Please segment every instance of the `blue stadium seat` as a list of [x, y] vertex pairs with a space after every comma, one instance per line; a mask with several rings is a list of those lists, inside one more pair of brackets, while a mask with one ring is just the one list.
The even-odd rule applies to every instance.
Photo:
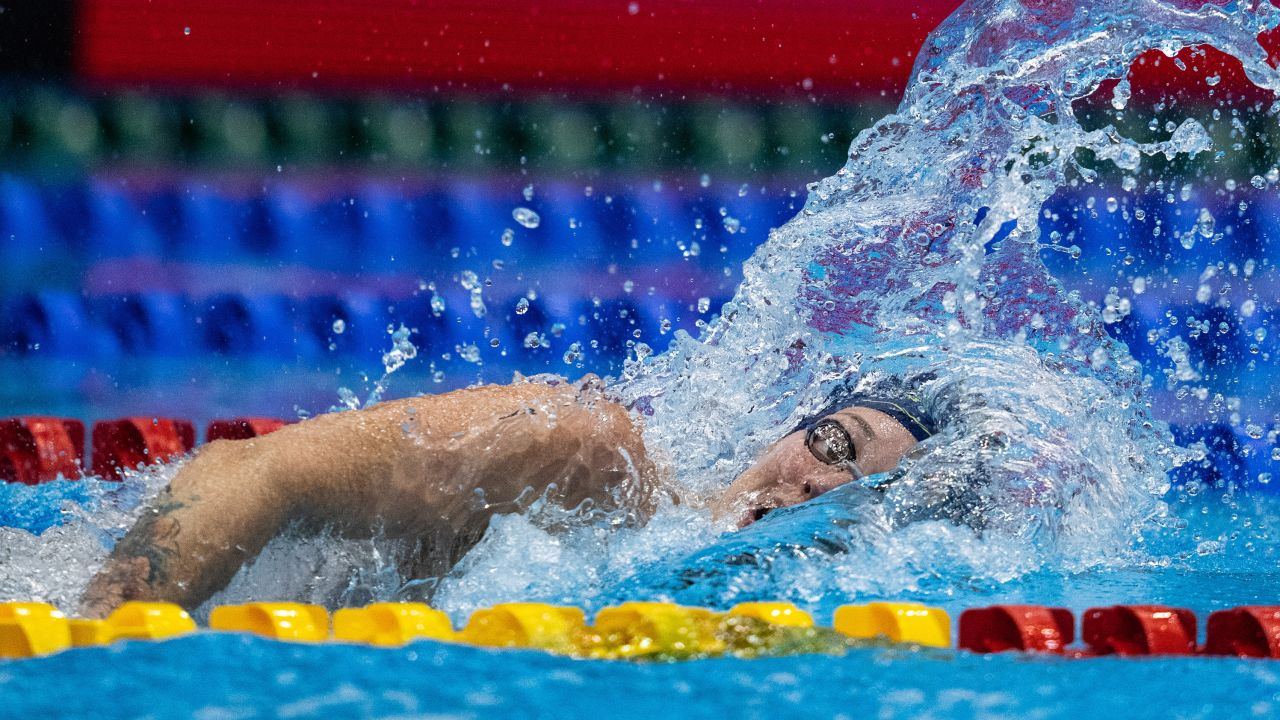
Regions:
[[30, 266], [40, 259], [58, 251], [62, 244], [48, 213], [41, 188], [21, 177], [7, 174], [0, 176], [0, 262], [4, 265], [6, 274], [13, 273]]
[[[717, 252], [720, 244], [725, 245], [729, 251], [721, 256], [725, 262], [738, 266], [754, 252], [755, 248], [767, 241], [770, 230], [779, 227], [795, 215], [794, 210], [779, 221], [780, 212], [775, 202], [771, 202], [754, 190], [750, 190], [742, 197], [735, 191], [720, 195], [720, 203], [726, 209], [728, 217], [738, 220], [739, 228], [736, 233], [725, 232], [724, 236], [715, 248], [704, 248], [704, 253], [709, 249]], [[724, 219], [720, 218], [720, 230], [724, 230]]]
[[163, 292], [116, 296], [101, 296], [90, 299], [90, 316], [95, 324], [111, 338], [120, 351], [133, 356], [149, 356], [168, 357], [188, 355], [195, 350], [194, 323], [191, 317], [189, 300], [179, 295]]
[[1216, 488], [1226, 488], [1230, 483], [1240, 487], [1249, 484], [1248, 468], [1242, 455], [1243, 444], [1229, 425], [1218, 423], [1190, 426], [1175, 426], [1171, 427], [1176, 442], [1184, 446], [1203, 441], [1208, 452], [1204, 461], [1188, 463], [1170, 472], [1171, 480], [1178, 485], [1197, 483]]
[[302, 264], [311, 267], [334, 270], [348, 269], [356, 259], [353, 252], [357, 235], [356, 210], [347, 196], [321, 196], [290, 183], [270, 187], [265, 197], [267, 227], [272, 239], [272, 257], [282, 262]]
[[677, 242], [691, 240], [695, 230], [692, 218], [673, 191], [655, 190], [650, 187], [639, 187], [613, 196], [613, 203], [601, 203], [598, 214], [605, 256], [608, 261], [631, 267], [669, 264], [684, 261]]
[[81, 189], [69, 191], [63, 198], [72, 205], [58, 208], [60, 213], [71, 213], [66, 222], [72, 225], [64, 234], [78, 239], [90, 257], [103, 258], [134, 257], [158, 258], [164, 256], [164, 245], [160, 234], [147, 220], [142, 207], [130, 192], [108, 181], [91, 181]]
[[566, 319], [553, 320], [549, 314], [546, 305], [540, 298], [529, 303], [522, 314], [516, 312], [516, 306], [522, 297], [507, 297], [499, 300], [491, 310], [504, 330], [503, 344], [508, 348], [508, 356], [521, 367], [530, 367], [535, 364], [541, 366], [554, 354], [551, 347], [543, 348], [540, 344], [533, 347], [525, 347], [525, 340], [532, 333], [540, 334], [550, 346], [556, 344], [552, 331], [553, 322], [562, 322]]
[[[582, 344], [584, 370], [602, 374], [615, 374], [620, 371], [629, 351], [629, 344], [658, 337], [657, 325], [646, 315], [637, 302], [630, 299], [603, 299], [598, 305], [589, 300], [579, 301], [575, 306], [564, 335], [565, 347], [574, 341]], [[634, 334], [635, 330], [641, 331], [638, 339]]]
[[603, 201], [594, 190], [591, 198], [586, 195], [582, 183], [550, 182], [537, 186], [534, 202], [528, 204], [542, 213], [540, 229], [529, 234], [539, 241], [533, 246], [539, 252], [539, 259], [558, 258], [570, 258], [576, 261], [598, 261], [605, 256], [598, 207]]
[[197, 303], [196, 317], [200, 320], [203, 349], [220, 354], [239, 356], [293, 357], [298, 354], [297, 337], [292, 315], [292, 305], [285, 297], [277, 295], [254, 295], [222, 294]]
[[444, 297], [445, 307], [437, 314], [431, 305], [431, 292], [420, 293], [395, 303], [395, 317], [397, 321], [418, 332], [412, 337], [420, 355], [428, 362], [433, 362], [439, 367], [443, 366], [442, 355], [455, 352], [455, 347], [461, 340], [462, 325], [459, 321], [459, 312], [470, 312], [466, 305], [456, 305], [466, 302], [461, 295]]
[[237, 198], [230, 195], [228, 190], [190, 182], [178, 193], [178, 210], [181, 222], [181, 240], [173, 245], [175, 257], [203, 262], [242, 262], [246, 249], [242, 243], [245, 227], [244, 207], [248, 202], [248, 198]]
[[1240, 264], [1249, 259], [1259, 261], [1266, 256], [1269, 239], [1275, 237], [1280, 228], [1280, 203], [1273, 190], [1248, 194], [1249, 206], [1243, 218], [1235, 223], [1235, 231], [1232, 237], [1232, 252], [1233, 260]]
[[79, 294], [62, 291], [41, 291], [12, 297], [5, 303], [0, 321], [0, 349], [7, 353], [35, 356], [80, 358], [92, 355], [96, 344], [92, 325], [87, 316], [83, 300]]
[[[464, 256], [474, 254], [486, 262], [492, 258], [532, 251], [541, 241], [539, 234], [545, 232], [544, 228], [527, 229], [516, 224], [512, 216], [512, 210], [522, 203], [516, 201], [500, 199], [498, 189], [492, 185], [478, 181], [457, 180], [449, 184], [447, 190], [449, 202], [448, 210], [450, 235], [449, 247], [457, 247]], [[516, 241], [510, 250], [501, 245], [502, 231], [508, 228], [514, 229]]]
[[[711, 313], [698, 314], [695, 302], [688, 302], [668, 297], [644, 295], [638, 298], [642, 312], [651, 322], [658, 333], [650, 338], [641, 338], [657, 351], [665, 350], [676, 330], [683, 330], [697, 338], [700, 331], [696, 324], [699, 319], [709, 320]], [[665, 319], [671, 326], [663, 332], [662, 323]]]
[[[310, 345], [321, 349], [321, 354], [330, 353], [355, 358], [361, 362], [368, 362], [381, 356], [392, 344], [386, 329], [391, 322], [387, 308], [389, 304], [385, 299], [362, 293], [352, 293], [340, 296], [319, 296], [308, 298], [300, 304], [300, 331], [309, 338]], [[342, 320], [342, 332], [335, 331], [335, 323]]]
[[415, 209], [415, 199], [400, 187], [389, 183], [370, 182], [359, 190], [356, 203], [359, 241], [354, 267], [363, 271], [429, 274], [431, 269], [427, 265], [432, 256], [420, 235]]

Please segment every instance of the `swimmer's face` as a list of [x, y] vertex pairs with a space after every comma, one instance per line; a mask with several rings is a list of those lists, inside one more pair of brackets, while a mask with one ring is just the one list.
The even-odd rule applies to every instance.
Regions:
[[[817, 459], [805, 444], [805, 431], [795, 431], [766, 448], [754, 465], [739, 475], [713, 508], [716, 516], [739, 517], [738, 526], [745, 527], [774, 509], [804, 502], [851, 481], [853, 477], [846, 467], [826, 464]], [[871, 408], [851, 407], [836, 412], [826, 417], [841, 423], [853, 442], [858, 466], [867, 475], [892, 471], [917, 441], [908, 430], [890, 416]]]

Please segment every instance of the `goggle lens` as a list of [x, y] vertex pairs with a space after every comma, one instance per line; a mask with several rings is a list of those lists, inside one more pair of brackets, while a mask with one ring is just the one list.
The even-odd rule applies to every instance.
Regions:
[[815, 458], [824, 464], [833, 465], [844, 465], [854, 461], [856, 457], [855, 449], [849, 434], [841, 424], [834, 420], [821, 420], [809, 430], [806, 436], [806, 445]]

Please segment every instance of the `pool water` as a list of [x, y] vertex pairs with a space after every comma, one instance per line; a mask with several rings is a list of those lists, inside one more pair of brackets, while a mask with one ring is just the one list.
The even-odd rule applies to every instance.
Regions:
[[[355, 718], [590, 717], [646, 718], [675, 713], [680, 717], [1069, 718], [1087, 717], [1176, 718], [1269, 718], [1280, 712], [1280, 669], [1275, 661], [1210, 658], [1104, 658], [1081, 660], [1011, 654], [981, 656], [963, 652], [903, 647], [856, 649], [838, 657], [817, 655], [745, 660], [727, 658], [671, 663], [585, 661], [520, 650], [491, 650], [426, 641], [390, 650], [332, 643], [318, 646], [280, 643], [250, 636], [203, 634], [160, 643], [128, 642], [25, 661], [0, 663], [0, 693], [7, 717], [73, 716], [181, 718]], [[997, 601], [1063, 602], [1079, 611], [1087, 605], [1137, 601], [1188, 605], [1201, 612], [1242, 603], [1273, 601], [1280, 574], [1152, 569], [1026, 578], [992, 593], [972, 593], [946, 604], [950, 610]]]

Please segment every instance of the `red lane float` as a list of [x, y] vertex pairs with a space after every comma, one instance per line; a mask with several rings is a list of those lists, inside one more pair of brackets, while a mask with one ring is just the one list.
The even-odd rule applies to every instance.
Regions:
[[1203, 652], [1207, 655], [1272, 658], [1280, 658], [1280, 606], [1243, 606], [1212, 613], [1209, 617], [1206, 630], [1207, 636]]
[[1192, 610], [1155, 605], [1125, 605], [1105, 608], [1093, 608], [1086, 611], [1082, 624], [1082, 638], [1093, 655], [1189, 655], [1196, 653], [1196, 618]]
[[1009, 651], [1060, 653], [1074, 640], [1074, 615], [1065, 608], [1023, 605], [998, 605], [991, 607], [967, 610], [962, 613], [959, 623], [959, 648], [978, 653], [989, 653]]
[[160, 462], [165, 462], [185, 454], [193, 448], [195, 443], [195, 433], [193, 424], [186, 420], [166, 418], [132, 417], [111, 421], [97, 422], [92, 428], [93, 472], [104, 479], [121, 480], [121, 471]]
[[0, 419], [0, 481], [5, 481], [33, 485], [54, 480], [60, 476], [67, 479], [78, 478], [82, 473], [85, 435], [84, 425], [79, 420], [38, 416]]
[[205, 436], [207, 442], [222, 439], [247, 439], [265, 435], [278, 429], [289, 423], [284, 420], [272, 418], [246, 417], [226, 420], [213, 420], [207, 427]]

